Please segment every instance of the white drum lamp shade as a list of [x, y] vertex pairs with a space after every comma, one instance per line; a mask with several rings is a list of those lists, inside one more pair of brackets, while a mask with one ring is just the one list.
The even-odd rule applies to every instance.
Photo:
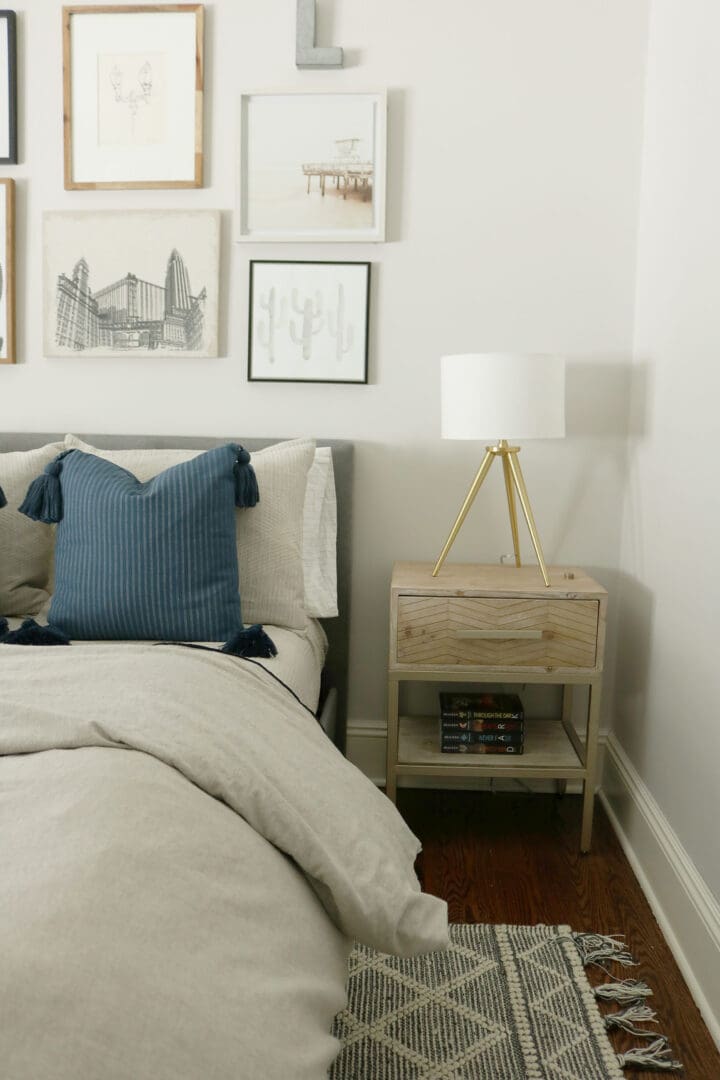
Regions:
[[564, 437], [565, 432], [565, 360], [561, 356], [496, 353], [447, 355], [441, 358], [441, 435], [446, 439], [509, 440]]
[[502, 461], [516, 565], [521, 566], [515, 498], [519, 499], [546, 586], [551, 585], [518, 456], [520, 447], [509, 443], [522, 439], [563, 437], [565, 433], [565, 365], [563, 357], [541, 354], [484, 353], [447, 355], [441, 358], [441, 435], [446, 439], [492, 441], [492, 445], [486, 446], [483, 460], [433, 570], [433, 577], [438, 574], [495, 457]]

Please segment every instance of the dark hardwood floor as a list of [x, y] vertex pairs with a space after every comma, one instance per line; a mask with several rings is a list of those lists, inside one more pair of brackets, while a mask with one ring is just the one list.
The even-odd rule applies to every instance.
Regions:
[[[644, 979], [654, 992], [649, 1002], [658, 1015], [657, 1031], [668, 1036], [674, 1057], [685, 1065], [682, 1075], [688, 1080], [720, 1080], [720, 1057], [599, 801], [596, 807], [592, 853], [579, 854], [580, 797], [400, 789], [397, 806], [424, 846], [417, 867], [424, 889], [448, 901], [450, 921], [525, 924], [569, 924], [573, 930], [622, 935], [640, 967], [625, 970], [614, 964], [610, 969], [621, 977]], [[645, 1041], [620, 1032], [611, 1036], [618, 1052]], [[631, 1075], [639, 1080], [651, 1080], [661, 1073], [635, 1069]], [[588, 977], [593, 984], [604, 981], [604, 976], [590, 967]]]

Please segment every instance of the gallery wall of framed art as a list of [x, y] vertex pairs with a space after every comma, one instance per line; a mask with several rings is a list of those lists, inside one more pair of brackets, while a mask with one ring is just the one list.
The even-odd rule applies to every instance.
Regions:
[[[213, 62], [232, 10], [226, 0], [209, 8], [202, 3], [59, 3], [48, 0], [41, 27], [49, 49], [41, 61], [51, 98], [59, 109], [47, 144], [61, 151], [41, 176], [42, 202], [37, 202], [38, 177], [30, 163], [19, 177], [21, 243], [40, 244], [41, 273], [33, 278], [33, 300], [41, 286], [42, 357], [64, 361], [209, 360], [228, 355], [251, 384], [285, 383], [366, 385], [371, 378], [371, 252], [386, 237], [387, 99], [385, 90], [343, 85], [341, 69], [300, 72], [291, 51], [276, 67], [285, 76], [250, 91], [233, 64], [231, 86]], [[23, 86], [17, 87], [17, 52], [38, 39], [39, 8], [27, 0], [14, 11], [0, 11], [0, 165], [17, 163], [17, 105], [35, 140], [36, 114], [26, 109]], [[15, 356], [12, 262], [6, 252], [2, 301], [4, 362]], [[14, 241], [15, 187], [8, 176], [2, 192], [5, 201], [2, 243]], [[29, 56], [22, 55], [19, 70], [26, 76], [39, 60], [34, 43]], [[278, 312], [267, 320], [268, 296], [278, 297]], [[330, 242], [339, 252], [337, 259], [328, 259], [320, 246]], [[228, 328], [230, 320], [243, 326], [244, 341]], [[214, 42], [207, 53], [208, 26]], [[262, 345], [270, 333], [274, 347]], [[57, 19], [48, 31], [49, 12]]]

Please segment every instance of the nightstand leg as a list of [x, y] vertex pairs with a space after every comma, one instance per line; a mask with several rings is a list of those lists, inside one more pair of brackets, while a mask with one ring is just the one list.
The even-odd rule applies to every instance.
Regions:
[[600, 707], [600, 683], [589, 685], [588, 720], [585, 751], [586, 755], [586, 775], [584, 783], [583, 807], [580, 851], [584, 853], [590, 851], [592, 832], [596, 776]]
[[399, 697], [399, 682], [390, 678], [388, 689], [387, 730], [386, 777], [385, 793], [392, 802], [396, 803], [397, 786], [396, 769], [398, 746], [398, 719]]

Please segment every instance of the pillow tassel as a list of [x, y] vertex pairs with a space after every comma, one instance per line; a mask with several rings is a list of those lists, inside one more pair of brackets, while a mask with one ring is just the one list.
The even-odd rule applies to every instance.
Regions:
[[60, 476], [63, 458], [72, 451], [64, 451], [46, 466], [42, 474], [32, 482], [19, 509], [21, 513], [33, 520], [48, 524], [58, 523], [62, 519], [63, 513], [62, 491], [60, 481]]
[[277, 655], [277, 649], [273, 641], [264, 631], [260, 624], [255, 624], [234, 634], [225, 644], [220, 651], [224, 653], [247, 658], [257, 657], [262, 658], [271, 658]]
[[259, 493], [255, 471], [250, 463], [250, 453], [239, 445], [237, 455], [234, 465], [235, 495], [235, 505], [240, 508], [255, 506], [259, 500]]
[[0, 487], [0, 509], [4, 508], [7, 504], [7, 500], [3, 491], [2, 487]]
[[[70, 645], [70, 640], [60, 632], [47, 626], [41, 626], [33, 619], [26, 619], [18, 630], [7, 632], [0, 637], [0, 644], [6, 644], [40, 646]], [[8, 621], [4, 620], [6, 625]]]
[[4, 617], [0, 617], [0, 640], [8, 632], [9, 626], [8, 620]]

